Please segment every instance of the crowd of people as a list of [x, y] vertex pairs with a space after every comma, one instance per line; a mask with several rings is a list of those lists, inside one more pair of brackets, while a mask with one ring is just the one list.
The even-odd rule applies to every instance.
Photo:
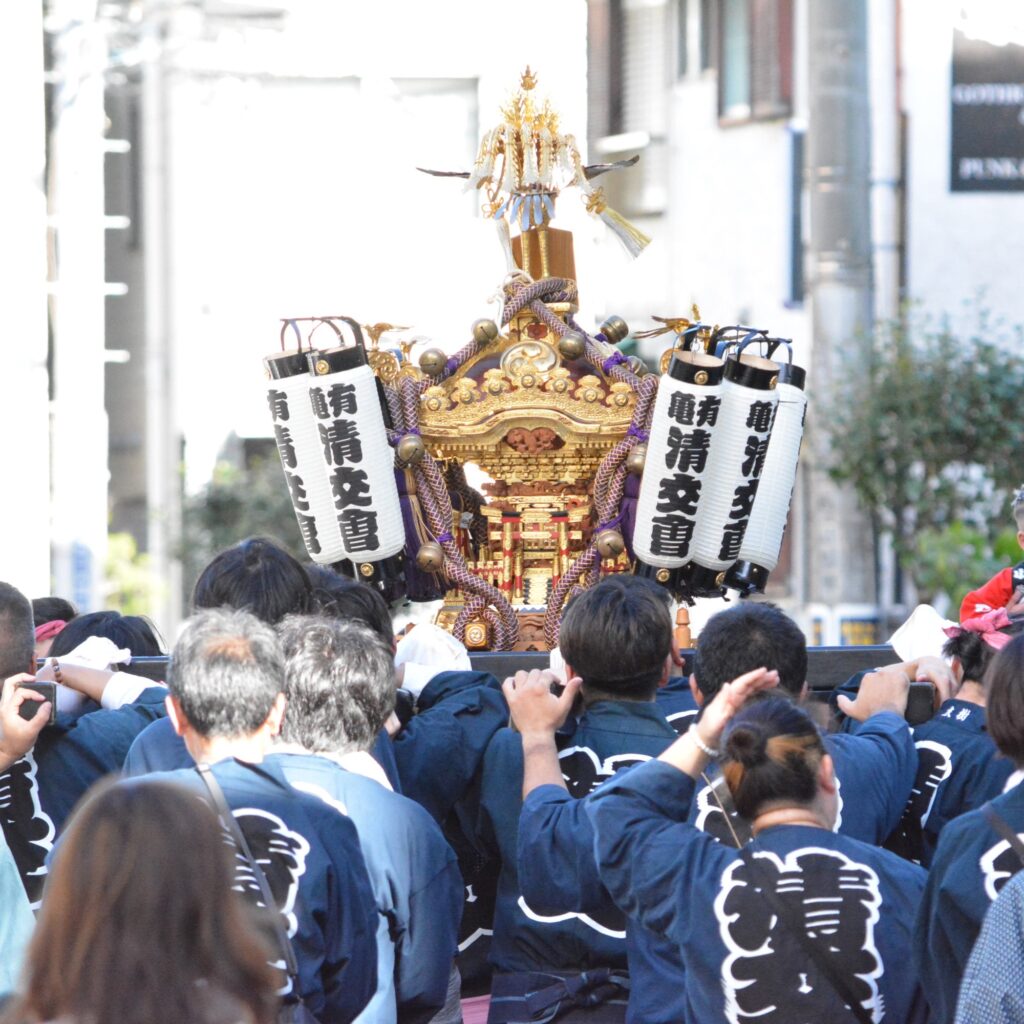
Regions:
[[[712, 617], [686, 667], [675, 647], [669, 597], [656, 583], [613, 574], [569, 602], [559, 630], [564, 673], [535, 669], [502, 681], [474, 669], [448, 637], [418, 662], [398, 652], [389, 608], [374, 588], [317, 566], [304, 567], [271, 541], [255, 537], [222, 552], [204, 569], [160, 683], [132, 671], [131, 659], [164, 654], [163, 640], [146, 620], [105, 612], [82, 615], [60, 598], [29, 599], [0, 583], [0, 983], [2, 1024], [266, 1024], [273, 1021], [655, 1024], [827, 1021], [963, 1024], [1024, 1019], [1024, 821], [1024, 618], [1017, 619], [1016, 592], [995, 608], [972, 603], [941, 654], [860, 672], [825, 705], [809, 697], [806, 638], [794, 622], [770, 603], [739, 602]], [[911, 680], [929, 680], [935, 691], [935, 716], [912, 731], [904, 717]]]

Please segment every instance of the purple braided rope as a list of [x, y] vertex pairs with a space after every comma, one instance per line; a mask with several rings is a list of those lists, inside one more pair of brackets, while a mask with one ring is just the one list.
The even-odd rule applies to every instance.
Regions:
[[626, 356], [616, 349], [609, 357], [602, 361], [601, 366], [603, 372], [607, 374], [616, 366], [627, 362]]
[[405, 419], [399, 396], [393, 387], [385, 385], [384, 390], [385, 398], [395, 429], [404, 433], [405, 423]]
[[550, 648], [557, 646], [559, 628], [560, 610], [572, 591], [572, 597], [582, 589], [577, 585], [582, 575], [590, 570], [597, 558], [596, 547], [590, 546], [575, 560], [567, 571], [563, 574], [553, 592], [546, 611], [544, 625], [545, 636]]
[[[546, 278], [539, 281], [517, 287], [511, 296], [506, 299], [502, 314], [502, 325], [507, 324], [515, 315], [528, 306], [534, 309], [533, 303], [545, 298], [549, 301], [575, 302], [578, 293], [575, 282], [569, 279]], [[559, 320], [563, 333], [566, 327]]]
[[595, 368], [600, 370], [615, 381], [629, 384], [632, 388], [636, 389], [641, 379], [629, 368], [624, 356], [621, 363], [613, 363], [608, 370], [604, 368], [605, 362], [614, 358], [615, 353], [607, 357], [599, 346], [597, 341], [579, 326], [572, 316], [568, 316], [567, 321], [570, 328], [582, 334], [587, 341], [585, 357]]
[[579, 326], [570, 314], [564, 321], [549, 310], [542, 299], [548, 301], [575, 301], [577, 294], [575, 283], [568, 279], [544, 279], [527, 285], [521, 285], [506, 301], [502, 316], [502, 323], [506, 324], [519, 312], [528, 306], [543, 323], [559, 338], [570, 330], [580, 333], [586, 340], [585, 357], [590, 364], [614, 381], [626, 383], [635, 390], [641, 380], [629, 367], [625, 356], [615, 348], [610, 355], [605, 355], [595, 339]]
[[545, 323], [558, 338], [567, 333], [569, 329], [566, 325], [558, 316], [551, 312], [543, 302], [539, 300], [535, 300], [530, 304], [530, 308], [541, 321]]
[[[495, 605], [497, 612], [496, 647], [500, 650], [508, 649], [518, 637], [518, 620], [514, 611], [499, 590], [471, 572], [466, 565], [463, 556], [450, 532], [452, 512], [444, 482], [436, 462], [428, 454], [413, 470], [417, 483], [420, 500], [430, 528], [446, 553], [444, 568], [449, 581], [460, 590], [473, 596], [480, 602], [478, 611], [487, 605]], [[461, 626], [454, 634], [461, 640], [464, 636], [465, 620]], [[438, 493], [444, 495], [444, 502], [437, 500]]]
[[[482, 613], [488, 604], [496, 609], [494, 620], [483, 615], [494, 628], [497, 650], [508, 650], [518, 638], [518, 619], [515, 612], [500, 591], [470, 571], [450, 531], [454, 515], [448, 491], [439, 468], [430, 454], [426, 453], [423, 459], [412, 469], [421, 506], [431, 531], [437, 539], [445, 553], [443, 568], [444, 574], [452, 585], [474, 597], [456, 620], [455, 636], [460, 640], [464, 640], [466, 623], [473, 614]], [[404, 377], [399, 383], [400, 404], [403, 412], [407, 430], [418, 429], [418, 382]], [[480, 608], [475, 607], [474, 600], [480, 600]], [[475, 611], [465, 614], [471, 606]]]
[[[625, 459], [638, 442], [635, 431], [648, 433], [657, 391], [657, 379], [652, 375], [636, 381], [637, 400], [629, 431], [602, 460], [595, 477], [594, 492], [594, 508], [600, 524], [612, 521], [618, 516], [628, 472], [625, 466]], [[596, 584], [600, 575], [600, 562], [593, 539], [591, 544], [572, 564], [560, 580], [552, 595], [545, 613], [544, 630], [549, 647], [557, 646], [562, 608], [565, 602], [587, 587]]]
[[465, 630], [472, 618], [483, 618], [492, 628], [495, 637], [505, 636], [505, 628], [500, 617], [494, 609], [488, 606], [484, 598], [475, 595], [458, 615], [453, 628], [453, 634], [459, 637], [465, 636]]
[[448, 379], [465, 363], [479, 353], [483, 346], [474, 339], [447, 360], [445, 368], [441, 374], [433, 378], [428, 378], [421, 383], [420, 393], [430, 386], [438, 384]]

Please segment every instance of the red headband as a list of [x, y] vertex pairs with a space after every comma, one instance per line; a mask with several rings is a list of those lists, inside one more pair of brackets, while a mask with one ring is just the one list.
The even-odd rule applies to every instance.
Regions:
[[1000, 631], [1012, 622], [1004, 608], [997, 608], [978, 616], [964, 620], [961, 626], [945, 627], [943, 631], [947, 637], [954, 638], [959, 636], [965, 631], [978, 633], [987, 644], [996, 650], [1000, 650], [1010, 642], [1013, 637]]
[[35, 627], [35, 638], [36, 642], [41, 642], [55, 637], [64, 629], [67, 624], [65, 620], [58, 619], [47, 622]]

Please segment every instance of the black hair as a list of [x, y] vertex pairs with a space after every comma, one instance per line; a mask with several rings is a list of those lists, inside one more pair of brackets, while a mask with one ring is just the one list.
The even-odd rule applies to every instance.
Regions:
[[1000, 752], [1011, 759], [1018, 768], [1024, 767], [1024, 635], [1017, 635], [994, 656], [989, 665], [984, 679], [986, 694], [986, 728]]
[[[960, 632], [947, 640], [942, 649], [942, 654], [948, 658], [956, 657], [960, 662], [964, 681], [982, 682], [988, 667], [997, 652], [995, 648], [985, 641], [981, 633], [961, 627]], [[999, 631], [1009, 635], [1016, 635], [1024, 631], [1024, 619], [1018, 618], [1010, 621], [1009, 625]]]
[[727, 728], [723, 740], [723, 774], [738, 812], [749, 821], [756, 817], [762, 807], [770, 802], [783, 801], [810, 804], [816, 795], [818, 771], [824, 748], [819, 731], [806, 713], [785, 696], [770, 695], [752, 701], [740, 710]]
[[311, 583], [302, 565], [275, 542], [266, 538], [256, 537], [247, 539], [220, 553], [205, 567], [195, 585], [192, 602], [195, 609], [226, 607], [245, 610], [267, 623], [275, 624], [287, 615], [308, 613], [311, 606]]
[[312, 586], [312, 611], [323, 616], [363, 623], [376, 633], [390, 648], [394, 646], [394, 630], [389, 607], [382, 595], [370, 585], [339, 574], [329, 568], [309, 562], [305, 567]]
[[68, 653], [92, 636], [104, 637], [111, 640], [120, 648], [127, 648], [133, 657], [159, 657], [166, 653], [164, 645], [155, 628], [149, 620], [141, 616], [122, 616], [118, 611], [108, 610], [84, 614], [76, 617], [55, 637], [49, 651], [50, 657], [59, 657]]
[[744, 602], [714, 614], [701, 631], [694, 654], [693, 670], [698, 686], [707, 701], [713, 698], [724, 684], [751, 670], [762, 667], [779, 672], [779, 686], [795, 697], [801, 695], [807, 676], [807, 650], [805, 636], [794, 621], [777, 607], [765, 602]]
[[627, 574], [616, 574], [605, 578], [573, 599], [562, 617], [559, 635], [559, 647], [564, 659], [582, 679], [585, 690], [596, 691], [626, 699], [653, 699], [672, 645], [672, 623], [667, 596], [663, 588], [648, 580]]
[[34, 660], [35, 640], [32, 607], [28, 599], [12, 585], [0, 581], [0, 682], [15, 674], [32, 671]]
[[251, 735], [265, 722], [278, 695], [283, 691], [284, 659], [281, 647], [273, 628], [244, 610], [218, 609], [199, 612], [186, 622], [172, 653], [167, 682], [170, 693], [178, 699], [185, 717], [200, 735], [210, 738], [232, 738]]
[[285, 742], [296, 743], [313, 752], [334, 753], [369, 750], [395, 705], [395, 681], [392, 649], [376, 633], [361, 623], [339, 621], [326, 616], [292, 616], [277, 626], [285, 657], [285, 693], [288, 701], [280, 736]]
[[76, 618], [78, 613], [74, 605], [69, 601], [63, 598], [55, 596], [49, 596], [40, 598], [32, 599], [31, 604], [35, 626], [39, 626], [52, 621], [60, 621], [69, 622]]

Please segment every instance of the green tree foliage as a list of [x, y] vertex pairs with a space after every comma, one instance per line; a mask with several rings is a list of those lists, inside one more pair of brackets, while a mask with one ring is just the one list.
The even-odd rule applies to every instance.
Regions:
[[107, 597], [103, 607], [119, 611], [124, 615], [150, 615], [153, 601], [160, 588], [151, 568], [149, 555], [138, 551], [137, 542], [129, 532], [109, 533], [106, 567]]
[[274, 539], [299, 560], [307, 559], [278, 457], [274, 456], [266, 459], [254, 459], [248, 468], [239, 468], [228, 463], [219, 463], [211, 480], [199, 493], [186, 499], [183, 510], [182, 539], [183, 584], [187, 608], [194, 582], [203, 568], [216, 553], [250, 536], [265, 536]]
[[1007, 564], [1005, 540], [996, 551], [997, 538], [1010, 526], [1010, 496], [1024, 478], [1024, 361], [1021, 356], [1024, 331], [993, 320], [984, 310], [975, 309], [976, 327], [966, 335], [954, 333], [946, 324], [935, 325], [911, 311], [901, 320], [879, 324], [868, 344], [851, 349], [841, 389], [832, 396], [825, 416], [833, 453], [832, 475], [850, 484], [878, 527], [890, 534], [897, 558], [924, 599], [946, 593], [951, 599], [984, 581], [996, 567]]

